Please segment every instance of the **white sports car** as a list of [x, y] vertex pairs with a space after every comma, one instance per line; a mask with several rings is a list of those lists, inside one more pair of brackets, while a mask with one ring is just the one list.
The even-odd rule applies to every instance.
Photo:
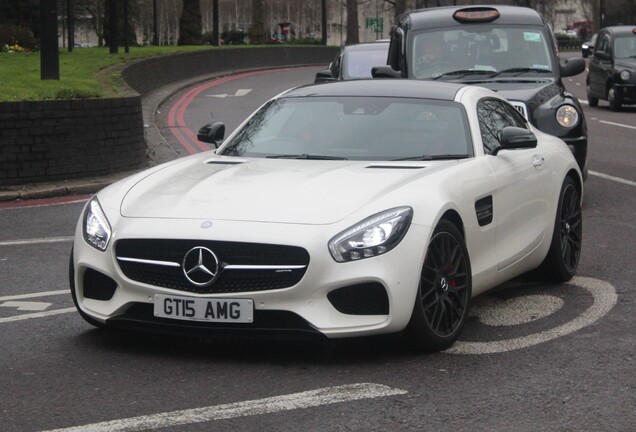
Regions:
[[[442, 350], [453, 344], [464, 326], [471, 298], [525, 272], [538, 268], [549, 280], [566, 281], [574, 275], [581, 252], [583, 176], [565, 142], [536, 130], [506, 101], [490, 90], [472, 86], [410, 80], [368, 80], [312, 85], [289, 90], [264, 104], [215, 150], [162, 164], [105, 188], [89, 200], [77, 226], [70, 267], [71, 293], [81, 316], [92, 325], [188, 333], [269, 335], [273, 333], [339, 338], [405, 331], [422, 350]], [[217, 145], [223, 141], [224, 125], [215, 122], [200, 129], [199, 139]]]

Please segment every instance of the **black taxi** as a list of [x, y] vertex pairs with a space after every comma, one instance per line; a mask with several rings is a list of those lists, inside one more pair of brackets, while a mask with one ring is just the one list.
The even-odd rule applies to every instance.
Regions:
[[498, 5], [466, 7], [459, 6], [432, 8], [407, 12], [399, 16], [392, 30], [387, 64], [373, 68], [373, 76], [377, 78], [393, 77], [458, 82], [486, 87], [503, 95], [529, 121], [542, 131], [561, 138], [568, 144], [584, 174], [586, 174], [587, 128], [582, 108], [577, 98], [563, 87], [562, 77], [572, 76], [585, 71], [585, 60], [579, 57], [561, 60], [556, 41], [549, 25], [542, 15], [530, 8]]
[[586, 82], [588, 102], [590, 106], [594, 107], [598, 105], [599, 99], [607, 100], [611, 110], [616, 111], [620, 110], [623, 104], [636, 104], [636, 26], [615, 26], [603, 28], [598, 34], [593, 55], [589, 64]]

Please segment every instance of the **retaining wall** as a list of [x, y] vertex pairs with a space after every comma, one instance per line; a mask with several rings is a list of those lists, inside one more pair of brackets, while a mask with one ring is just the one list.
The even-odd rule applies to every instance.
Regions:
[[97, 176], [137, 169], [147, 165], [143, 123], [142, 100], [143, 95], [168, 83], [228, 71], [299, 65], [327, 64], [336, 52], [336, 47], [266, 47], [258, 48], [214, 49], [141, 60], [131, 64], [122, 71], [122, 76], [129, 86], [142, 96], [107, 99], [33, 101], [0, 103], [0, 185], [17, 185]]

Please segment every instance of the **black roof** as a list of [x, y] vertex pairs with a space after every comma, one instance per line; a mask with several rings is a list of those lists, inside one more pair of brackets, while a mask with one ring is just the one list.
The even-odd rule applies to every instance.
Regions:
[[600, 31], [608, 32], [612, 34], [620, 35], [633, 34], [636, 36], [633, 32], [634, 29], [636, 29], [636, 25], [624, 25], [622, 26], [615, 26], [605, 27]]
[[413, 29], [434, 28], [438, 28], [463, 25], [452, 17], [455, 11], [466, 9], [483, 8], [492, 8], [497, 10], [501, 14], [496, 20], [489, 22], [475, 23], [485, 25], [493, 24], [500, 25], [545, 25], [543, 18], [538, 12], [532, 9], [524, 7], [497, 5], [480, 5], [470, 6], [465, 5], [461, 6], [454, 6], [430, 8], [407, 12], [399, 17], [398, 21], [407, 21], [409, 26]]
[[332, 96], [365, 96], [388, 97], [423, 98], [442, 100], [453, 100], [458, 91], [467, 85], [454, 83], [431, 81], [424, 81], [404, 79], [365, 79], [358, 80], [331, 82], [304, 86], [292, 89], [285, 93], [284, 97]]

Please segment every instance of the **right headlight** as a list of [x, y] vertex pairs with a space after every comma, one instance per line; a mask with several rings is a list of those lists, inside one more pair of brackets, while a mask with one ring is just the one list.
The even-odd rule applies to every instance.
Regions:
[[556, 112], [556, 119], [559, 124], [563, 127], [567, 128], [571, 128], [577, 125], [579, 120], [579, 114], [577, 110], [574, 106], [568, 104], [560, 106]]
[[395, 247], [401, 241], [408, 230], [413, 216], [413, 210], [409, 207], [398, 207], [375, 214], [333, 237], [327, 245], [334, 260], [338, 262], [348, 262], [373, 257], [387, 252]]
[[630, 77], [630, 72], [626, 70], [624, 70], [620, 72], [620, 78], [624, 81], [629, 81]]
[[110, 225], [96, 197], [91, 199], [86, 208], [83, 221], [83, 235], [86, 242], [100, 251], [105, 251], [108, 245], [112, 233]]

